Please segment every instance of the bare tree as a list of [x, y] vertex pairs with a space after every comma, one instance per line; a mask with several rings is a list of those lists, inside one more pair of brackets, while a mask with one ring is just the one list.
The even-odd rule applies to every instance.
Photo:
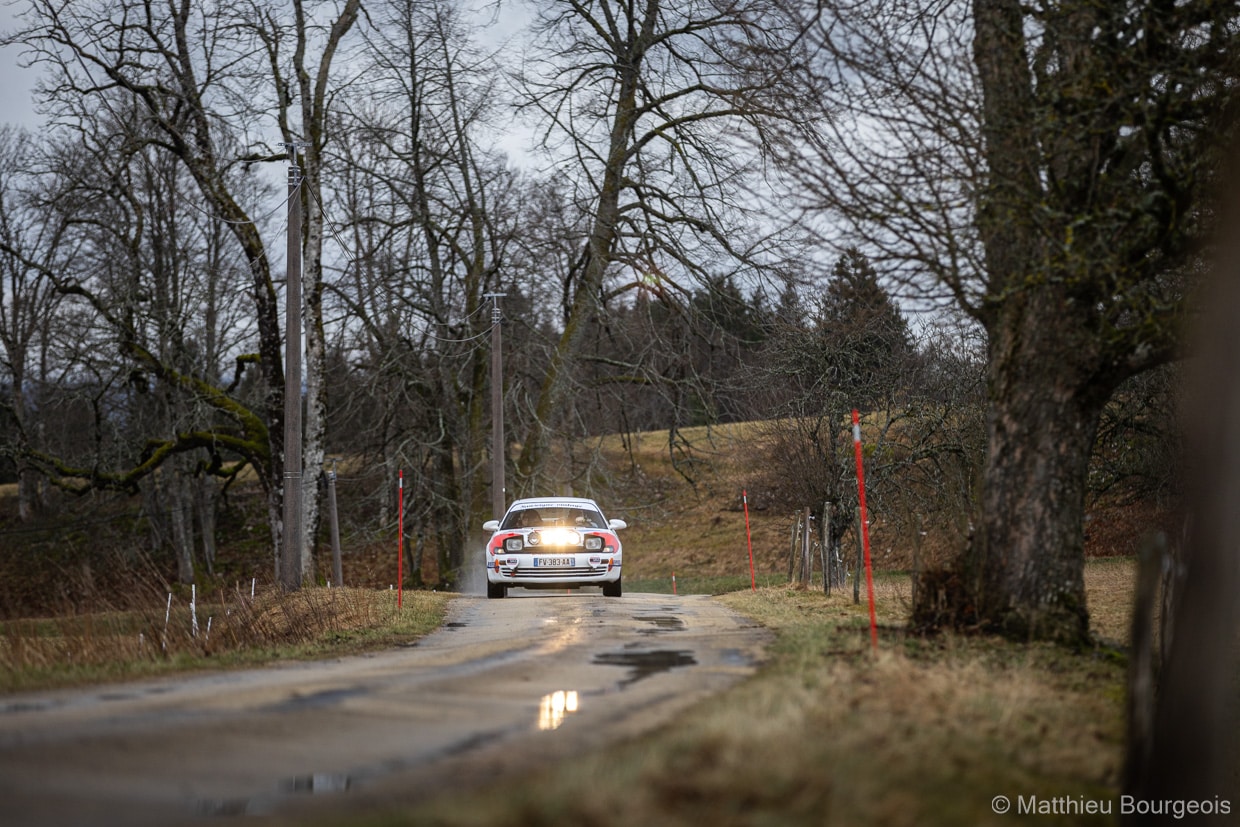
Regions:
[[81, 494], [92, 488], [142, 489], [157, 542], [174, 547], [179, 580], [189, 583], [194, 576], [195, 519], [201, 528], [203, 561], [210, 572], [214, 561], [214, 518], [216, 491], [212, 476], [231, 477], [239, 468], [224, 466], [224, 455], [240, 452], [219, 389], [225, 355], [245, 345], [239, 296], [226, 285], [244, 277], [245, 266], [226, 250], [223, 224], [191, 204], [192, 182], [173, 157], [132, 138], [141, 126], [131, 122], [122, 130], [106, 108], [80, 136], [43, 147], [37, 207], [42, 214], [64, 216], [64, 237], [75, 253], [39, 271], [62, 297], [57, 327], [75, 334], [57, 337], [58, 392], [93, 394], [91, 431], [97, 435], [88, 449], [27, 449], [24, 454], [65, 488]]
[[348, 209], [349, 239], [358, 252], [358, 265], [341, 280], [331, 296], [353, 328], [348, 339], [368, 380], [369, 393], [393, 406], [372, 424], [377, 430], [369, 441], [389, 483], [406, 470], [407, 524], [415, 536], [411, 552], [433, 537], [441, 578], [455, 581], [464, 562], [469, 526], [476, 523], [486, 504], [488, 353], [492, 306], [485, 294], [497, 291], [524, 195], [501, 155], [486, 148], [481, 136], [494, 124], [496, 74], [493, 61], [478, 49], [460, 12], [447, 2], [418, 3], [407, 0], [373, 10], [364, 33], [367, 95], [356, 100], [336, 123], [349, 137], [334, 153], [348, 173], [339, 186]]
[[0, 344], [8, 398], [1, 404], [10, 409], [15, 429], [0, 451], [14, 459], [17, 467], [19, 520], [28, 522], [42, 501], [40, 476], [25, 457], [31, 449], [44, 450], [39, 434], [44, 424], [38, 415], [38, 389], [44, 384], [46, 361], [37, 358], [40, 349], [47, 347], [50, 328], [60, 297], [47, 273], [57, 266], [69, 247], [64, 237], [68, 218], [61, 210], [39, 208], [32, 136], [6, 125], [0, 128]]
[[[288, 10], [252, 2], [244, 18], [259, 21], [253, 29], [263, 45], [278, 106], [278, 128], [291, 155], [301, 160], [302, 171], [299, 189], [305, 228], [302, 235], [303, 309], [306, 396], [302, 446], [303, 464], [310, 478], [303, 478], [301, 549], [299, 561], [285, 586], [293, 587], [291, 580], [314, 578], [313, 550], [320, 510], [318, 493], [324, 473], [326, 430], [326, 334], [324, 326], [324, 160], [331, 138], [327, 129], [333, 100], [334, 63], [359, 16], [361, 0], [347, 0], [334, 6], [326, 20], [315, 19], [324, 15], [323, 6], [314, 3], [309, 10], [303, 0], [292, 0], [292, 25], [281, 22]], [[310, 55], [317, 52], [317, 63]]]
[[689, 280], [711, 273], [752, 271], [776, 259], [765, 236], [737, 220], [745, 213], [737, 187], [754, 155], [740, 151], [741, 135], [761, 136], [770, 120], [798, 116], [795, 98], [781, 81], [795, 76], [782, 70], [797, 60], [795, 33], [778, 9], [770, 3], [664, 2], [623, 3], [612, 0], [564, 0], [543, 8], [533, 35], [551, 45], [518, 77], [526, 109], [539, 115], [544, 142], [561, 174], [568, 173], [574, 200], [589, 218], [585, 238], [559, 286], [563, 315], [561, 334], [550, 359], [518, 460], [519, 484], [533, 490], [545, 487], [549, 440], [570, 399], [573, 367], [590, 323], [608, 298], [647, 279], [686, 290]]
[[810, 196], [808, 206], [841, 223], [922, 302], [952, 301], [984, 327], [988, 340], [989, 437], [978, 533], [959, 565], [968, 592], [958, 608], [977, 612], [970, 620], [1014, 635], [1080, 641], [1089, 633], [1084, 595], [1082, 530], [1088, 463], [1100, 412], [1119, 383], [1175, 356], [1186, 291], [1209, 215], [1198, 206], [1216, 163], [1221, 117], [1235, 73], [1237, 7], [1233, 3], [1111, 4], [978, 0], [968, 5], [911, 1], [822, 4], [808, 14], [807, 38], [819, 49], [814, 65], [822, 105], [829, 113], [816, 144], [788, 141], [783, 156]]
[[[279, 554], [283, 492], [283, 368], [276, 287], [248, 181], [250, 163], [285, 157], [249, 133], [268, 125], [288, 141], [304, 130], [308, 186], [299, 193], [311, 203], [318, 197], [331, 65], [335, 50], [357, 16], [358, 1], [347, 0], [327, 28], [320, 62], [311, 73], [306, 54], [318, 28], [299, 2], [293, 2], [292, 57], [302, 124], [292, 123], [293, 87], [275, 67], [275, 76], [263, 72], [282, 59], [286, 32], [275, 23], [275, 12], [243, 2], [199, 9], [187, 1], [158, 5], [135, 0], [69, 4], [32, 0], [26, 16], [27, 26], [6, 41], [26, 45], [28, 58], [45, 65], [51, 74], [42, 91], [56, 120], [70, 128], [88, 132], [100, 107], [113, 112], [113, 121], [126, 131], [116, 139], [153, 146], [175, 158], [195, 182], [206, 210], [226, 227], [250, 266], [250, 291], [257, 330], [257, 353], [238, 356], [236, 366], [257, 365], [265, 392], [258, 412], [248, 410], [224, 389], [182, 372], [156, 354], [136, 346], [127, 355], [159, 379], [235, 418], [241, 429], [230, 446], [258, 467], [266, 493], [273, 543]], [[322, 325], [316, 309], [321, 298], [321, 220], [315, 210], [304, 210], [309, 217], [306, 240], [311, 288], [307, 293], [310, 318], [308, 385], [311, 389], [310, 450], [312, 462], [321, 457], [321, 417]], [[158, 452], [130, 472], [103, 481], [129, 483], [167, 453]], [[307, 574], [304, 556], [291, 567]], [[138, 123], [129, 123], [128, 112], [140, 113]]]
[[[95, 128], [95, 115], [112, 113], [113, 122], [125, 129], [127, 112], [141, 112], [143, 128], [134, 135], [123, 131], [114, 139], [121, 145], [128, 141], [147, 142], [175, 156], [194, 180], [206, 209], [227, 225], [250, 267], [250, 290], [257, 333], [257, 353], [237, 359], [238, 368], [256, 364], [263, 378], [264, 395], [259, 412], [249, 411], [222, 389], [181, 373], [148, 351], [134, 346], [127, 355], [159, 379], [194, 395], [234, 417], [239, 431], [231, 436], [232, 448], [256, 466], [265, 489], [274, 549], [279, 550], [283, 473], [283, 373], [276, 289], [261, 232], [244, 200], [248, 194], [238, 190], [237, 155], [222, 124], [237, 112], [238, 101], [224, 85], [239, 58], [250, 51], [233, 30], [185, 2], [162, 8], [139, 2], [68, 5], [34, 0], [26, 14], [27, 27], [11, 36], [8, 42], [24, 44], [29, 58], [45, 66], [49, 75], [42, 92], [55, 121], [83, 134]], [[179, 446], [174, 442], [125, 473], [85, 478], [89, 484], [129, 485]]]

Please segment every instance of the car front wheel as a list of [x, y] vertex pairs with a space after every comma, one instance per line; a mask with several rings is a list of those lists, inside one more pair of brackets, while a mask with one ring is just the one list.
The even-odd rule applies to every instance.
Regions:
[[487, 597], [490, 599], [501, 599], [506, 596], [507, 586], [501, 583], [492, 583], [488, 582], [487, 587]]
[[602, 586], [602, 592], [605, 597], [618, 597], [622, 596], [622, 579], [618, 579], [613, 583], [604, 583]]

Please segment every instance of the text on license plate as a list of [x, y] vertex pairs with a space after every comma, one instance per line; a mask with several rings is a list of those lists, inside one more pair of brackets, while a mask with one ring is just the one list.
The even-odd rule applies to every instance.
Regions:
[[574, 559], [571, 557], [539, 557], [534, 560], [535, 567], [570, 567], [574, 565]]

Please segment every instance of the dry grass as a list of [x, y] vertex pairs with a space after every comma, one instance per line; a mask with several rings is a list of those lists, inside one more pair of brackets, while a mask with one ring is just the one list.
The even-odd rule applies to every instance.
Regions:
[[[443, 796], [409, 811], [368, 818], [366, 824], [507, 825], [908, 825], [1009, 824], [1015, 816], [996, 816], [989, 805], [995, 795], [1114, 799], [1120, 767], [1124, 665], [1109, 646], [1081, 653], [984, 637], [911, 637], [904, 632], [911, 592], [907, 576], [880, 572], [875, 585], [881, 636], [878, 656], [869, 651], [868, 611], [852, 603], [852, 594], [778, 588], [743, 591], [719, 598], [778, 634], [762, 673], [681, 718], [675, 727], [495, 786], [495, 790]], [[0, 639], [0, 681], [12, 689], [10, 672], [47, 683], [74, 679], [69, 664], [99, 657], [107, 640], [123, 663], [118, 673], [96, 666], [93, 679], [154, 669], [331, 653], [390, 643], [438, 623], [445, 596], [421, 592], [404, 597], [421, 619], [394, 618], [390, 592], [312, 589], [290, 596], [266, 595], [246, 606], [231, 598], [219, 601], [210, 644], [188, 636], [188, 612], [174, 605], [177, 655], [154, 652], [164, 611], [5, 624]], [[670, 575], [748, 575], [748, 559], [739, 492], [756, 455], [745, 425], [683, 431], [694, 446], [693, 487], [671, 465], [666, 432], [634, 435], [631, 458], [617, 437], [602, 441], [616, 476], [626, 476], [626, 579]], [[1089, 561], [1087, 591], [1095, 635], [1111, 645], [1127, 639], [1135, 566], [1128, 558]], [[750, 513], [758, 573], [786, 573], [791, 515], [755, 509]], [[1071, 817], [1043, 817], [1046, 824], [1109, 823]], [[1097, 543], [1106, 530], [1100, 520], [1092, 528]], [[879, 538], [875, 565], [885, 566]]]
[[[760, 675], [682, 717], [674, 728], [543, 771], [515, 785], [497, 784], [494, 794], [449, 796], [365, 823], [388, 825], [630, 825], [911, 825], [1008, 824], [1014, 816], [996, 816], [990, 805], [995, 795], [1065, 797], [1115, 801], [1121, 763], [1124, 665], [1107, 649], [1078, 653], [1043, 645], [1024, 646], [989, 637], [910, 637], [902, 631], [909, 589], [904, 576], [880, 576], [875, 584], [881, 648], [871, 653], [867, 604], [853, 605], [851, 595], [777, 589], [739, 592], [719, 599], [777, 632], [770, 662]], [[1122, 628], [1131, 586], [1131, 564], [1090, 566], [1091, 592], [1115, 592], [1094, 614], [1101, 628]], [[1051, 824], [1110, 823], [1070, 816], [1046, 819]]]
[[439, 626], [449, 595], [431, 592], [407, 592], [398, 613], [393, 591], [308, 588], [287, 595], [271, 588], [253, 596], [241, 590], [190, 606], [186, 600], [174, 598], [167, 605], [138, 611], [102, 612], [48, 619], [11, 621], [0, 624], [0, 692], [121, 679], [181, 670], [251, 665], [282, 658], [312, 658], [375, 648], [413, 639]]
[[1136, 559], [1132, 557], [1110, 557], [1090, 560], [1086, 567], [1086, 586], [1087, 604], [1091, 617], [1091, 628], [1095, 636], [1105, 642], [1116, 645], [1126, 646], [1130, 636], [1133, 601], [1137, 571]]
[[[691, 574], [709, 578], [733, 576], [749, 579], [748, 542], [740, 492], [749, 486], [749, 519], [757, 574], [787, 574], [792, 527], [796, 519], [793, 509], [775, 505], [753, 487], [771, 461], [764, 442], [770, 426], [753, 422], [681, 429], [678, 434], [680, 448], [687, 446], [692, 463], [678, 457], [692, 484], [674, 468], [666, 430], [600, 438], [597, 445], [615, 487], [615, 499], [602, 499], [609, 515], [616, 511], [630, 523], [624, 534], [626, 577], [636, 581]], [[1086, 554], [1091, 558], [1136, 555], [1141, 539], [1154, 530], [1168, 531], [1171, 518], [1165, 510], [1142, 506], [1116, 507], [1095, 503], [1087, 519]], [[910, 570], [914, 556], [910, 534], [894, 517], [871, 504], [871, 545], [875, 569]], [[947, 561], [965, 542], [958, 526], [945, 518], [926, 515], [920, 550], [922, 562]], [[850, 532], [842, 538], [842, 550], [846, 557], [856, 554], [856, 533]], [[1099, 630], [1105, 638], [1114, 639], [1113, 629]]]

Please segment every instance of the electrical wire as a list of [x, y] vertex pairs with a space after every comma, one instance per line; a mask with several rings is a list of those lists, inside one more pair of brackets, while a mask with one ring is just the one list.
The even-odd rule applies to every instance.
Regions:
[[482, 339], [490, 335], [495, 325], [492, 325], [479, 333], [469, 337], [461, 339], [448, 338], [436, 336], [434, 334], [427, 332], [424, 334], [429, 338], [438, 342], [451, 343], [468, 343]]

